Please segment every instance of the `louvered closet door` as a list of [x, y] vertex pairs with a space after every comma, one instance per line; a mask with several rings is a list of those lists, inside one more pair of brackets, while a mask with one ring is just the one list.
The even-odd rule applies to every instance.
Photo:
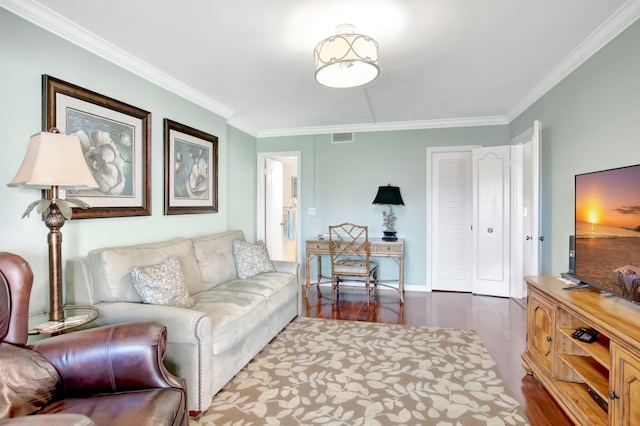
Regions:
[[470, 292], [472, 288], [472, 234], [471, 230], [472, 216], [472, 152], [470, 148], [461, 150], [436, 152], [428, 150], [428, 164], [430, 203], [427, 210], [430, 217], [430, 222], [428, 239], [431, 243], [430, 259], [431, 271], [427, 271], [427, 275], [430, 279], [432, 290]]

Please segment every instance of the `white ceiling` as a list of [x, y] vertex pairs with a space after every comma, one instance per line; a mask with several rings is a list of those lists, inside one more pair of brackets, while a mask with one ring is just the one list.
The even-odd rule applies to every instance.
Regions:
[[[120, 0], [98, 1], [76, 0], [0, 0], [1, 6], [228, 119], [229, 123], [256, 136], [329, 133], [339, 131], [377, 130], [499, 124], [506, 124], [640, 16], [640, 0], [205, 0]], [[342, 23], [354, 24], [357, 32], [372, 36], [379, 44], [381, 76], [364, 87], [346, 89], [330, 89], [314, 81], [313, 49], [318, 42], [335, 33], [335, 27]]]

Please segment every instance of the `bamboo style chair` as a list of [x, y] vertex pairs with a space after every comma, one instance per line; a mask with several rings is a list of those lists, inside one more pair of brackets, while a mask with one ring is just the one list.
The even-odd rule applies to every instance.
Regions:
[[370, 261], [370, 249], [367, 226], [361, 226], [350, 223], [343, 223], [338, 225], [329, 226], [329, 244], [331, 264], [332, 288], [332, 304], [334, 304], [339, 292], [340, 282], [351, 281], [363, 282], [366, 290], [366, 303], [369, 307], [371, 288], [377, 290], [378, 278], [378, 265]]

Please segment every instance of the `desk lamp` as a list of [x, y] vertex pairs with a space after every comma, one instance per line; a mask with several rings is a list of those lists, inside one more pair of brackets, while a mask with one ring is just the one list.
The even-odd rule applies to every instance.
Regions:
[[396, 232], [394, 226], [396, 218], [391, 207], [393, 205], [404, 205], [404, 204], [399, 187], [388, 184], [387, 186], [380, 186], [372, 204], [388, 205], [389, 209], [388, 212], [383, 211], [383, 226], [387, 229], [384, 231], [384, 236], [382, 239], [386, 241], [397, 241]]
[[51, 129], [51, 132], [41, 132], [31, 136], [25, 157], [15, 177], [7, 186], [14, 187], [27, 187], [46, 190], [46, 197], [30, 204], [22, 217], [28, 216], [33, 208], [37, 207], [37, 212], [44, 215], [44, 223], [50, 230], [48, 235], [49, 259], [50, 307], [49, 317], [50, 321], [65, 321], [62, 303], [62, 274], [61, 251], [62, 235], [59, 229], [64, 225], [65, 219], [70, 219], [72, 212], [72, 205], [82, 208], [89, 208], [87, 204], [75, 198], [59, 199], [59, 189], [86, 189], [98, 187], [85, 160], [80, 141], [77, 136], [59, 134], [58, 129]]

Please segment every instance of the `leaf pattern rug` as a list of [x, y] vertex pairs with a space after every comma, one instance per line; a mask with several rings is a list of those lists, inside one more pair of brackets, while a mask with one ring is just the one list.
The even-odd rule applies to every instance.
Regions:
[[238, 426], [263, 425], [529, 425], [524, 412], [500, 376], [492, 359], [476, 333], [470, 330], [319, 319], [300, 317], [290, 324], [222, 390], [213, 399], [212, 405], [198, 418], [198, 424], [207, 426], [220, 425]]

